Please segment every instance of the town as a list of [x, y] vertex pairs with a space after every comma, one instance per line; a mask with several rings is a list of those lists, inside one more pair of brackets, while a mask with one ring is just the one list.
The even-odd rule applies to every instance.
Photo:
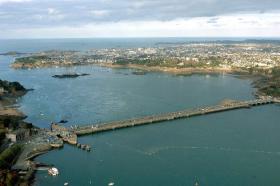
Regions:
[[131, 64], [148, 66], [167, 67], [180, 69], [187, 68], [217, 68], [227, 70], [239, 69], [240, 70], [248, 70], [257, 69], [264, 70], [273, 68], [279, 66], [280, 62], [280, 44], [276, 42], [266, 41], [249, 41], [237, 42], [229, 42], [225, 41], [217, 42], [174, 43], [158, 43], [155, 47], [139, 48], [114, 48], [94, 49], [86, 51], [61, 51], [57, 50], [40, 52], [31, 54], [24, 57], [17, 58], [15, 62], [12, 66], [15, 68], [34, 68], [54, 66], [87, 65], [88, 64], [107, 64], [124, 65]]

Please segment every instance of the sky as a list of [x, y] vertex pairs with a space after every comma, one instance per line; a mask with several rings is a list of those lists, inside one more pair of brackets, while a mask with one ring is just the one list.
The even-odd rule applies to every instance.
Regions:
[[78, 38], [101, 37], [280, 37], [280, 0], [0, 0], [0, 38], [4, 39], [13, 38]]

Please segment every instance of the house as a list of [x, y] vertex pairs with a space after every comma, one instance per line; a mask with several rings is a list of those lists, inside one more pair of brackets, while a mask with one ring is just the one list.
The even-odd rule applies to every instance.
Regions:
[[5, 89], [2, 87], [0, 87], [0, 96], [4, 94], [5, 93]]
[[16, 142], [24, 140], [28, 138], [29, 136], [30, 138], [30, 129], [17, 129], [17, 130], [10, 132], [6, 133], [6, 138], [10, 140], [12, 142]]
[[16, 133], [7, 133], [6, 136], [6, 138], [10, 140], [12, 142], [16, 142], [17, 141], [17, 137]]

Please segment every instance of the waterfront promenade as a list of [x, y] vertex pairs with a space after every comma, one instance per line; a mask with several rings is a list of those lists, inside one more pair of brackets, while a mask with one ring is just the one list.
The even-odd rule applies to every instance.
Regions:
[[280, 103], [279, 99], [267, 98], [262, 98], [264, 99], [259, 99], [247, 101], [231, 101], [222, 103], [218, 105], [212, 106], [203, 107], [195, 109], [189, 109], [175, 112], [171, 112], [162, 114], [147, 116], [146, 117], [134, 118], [125, 120], [115, 121], [104, 123], [85, 125], [70, 130], [78, 135], [83, 135], [96, 133], [109, 131], [117, 129], [132, 127], [136, 126], [152, 124], [167, 121], [176, 120], [176, 119], [192, 117], [201, 115], [214, 113], [228, 111], [238, 109], [249, 108], [262, 105]]

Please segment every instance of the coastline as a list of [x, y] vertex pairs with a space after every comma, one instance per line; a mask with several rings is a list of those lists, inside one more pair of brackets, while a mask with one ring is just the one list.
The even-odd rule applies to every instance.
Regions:
[[[179, 66], [175, 67], [155, 66], [151, 66], [135, 64], [117, 64], [110, 62], [105, 62], [107, 63], [102, 62], [80, 63], [74, 63], [67, 62], [58, 64], [52, 63], [35, 63], [31, 64], [19, 63], [12, 63], [10, 67], [17, 69], [23, 69], [46, 68], [69, 67], [77, 66], [92, 65], [109, 68], [116, 69], [133, 69], [137, 71], [144, 72], [157, 72], [166, 73], [178, 76], [187, 76], [197, 74], [224, 74], [233, 75], [240, 78], [252, 79], [252, 86], [257, 89], [258, 89], [255, 94], [256, 97], [268, 95], [260, 90], [263, 88], [263, 83], [261, 83], [263, 79], [265, 79], [270, 76], [271, 69], [267, 69], [263, 70], [259, 69], [248, 69], [233, 67], [220, 67], [216, 66], [212, 67], [181, 67]], [[280, 94], [276, 97], [280, 98]]]
[[[34, 174], [36, 170], [36, 162], [33, 161], [34, 158], [53, 149], [53, 146], [45, 140], [51, 135], [48, 130], [39, 128], [30, 123], [25, 122], [24, 119], [28, 117], [16, 107], [14, 106], [17, 102], [17, 99], [25, 95], [29, 90], [24, 88], [20, 83], [16, 82], [12, 82], [4, 81], [0, 80], [1, 85], [2, 89], [0, 96], [0, 125], [1, 133], [7, 137], [2, 139], [0, 144], [1, 148], [0, 154], [2, 155], [2, 153], [8, 151], [15, 146], [19, 146], [20, 150], [16, 152], [12, 158], [12, 162], [10, 162], [9, 166], [1, 164], [1, 170], [4, 170], [1, 173], [1, 183], [6, 180], [7, 174], [13, 174], [13, 180], [17, 180], [16, 183], [20, 183], [22, 185], [32, 185], [34, 178]], [[17, 140], [17, 135], [21, 136]], [[56, 146], [61, 148], [61, 145]]]
[[[12, 166], [8, 166], [1, 164], [1, 170], [7, 171], [7, 174], [13, 174], [13, 179], [20, 180], [19, 171], [13, 169], [13, 166], [18, 160], [24, 150], [24, 144], [20, 143], [13, 143], [7, 136], [12, 134], [16, 130], [20, 129], [21, 130], [30, 130], [21, 128], [24, 125], [28, 126], [29, 124], [23, 121], [27, 116], [23, 112], [19, 111], [17, 107], [14, 106], [18, 98], [23, 96], [29, 91], [22, 86], [22, 85], [17, 82], [12, 82], [4, 81], [0, 80], [0, 86], [1, 90], [0, 99], [0, 125], [1, 133], [7, 137], [3, 139], [2, 138], [0, 143], [2, 151], [1, 149], [0, 153], [2, 159], [3, 154], [8, 151], [14, 152], [13, 157], [11, 157], [12, 162], [11, 163]], [[1, 184], [5, 180], [7, 175], [1, 173]], [[12, 150], [16, 145], [19, 150], [13, 151]], [[24, 185], [28, 185], [28, 183], [23, 181]]]
[[60, 64], [52, 63], [35, 63], [31, 64], [25, 63], [13, 63], [9, 66], [12, 68], [17, 69], [29, 69], [44, 68], [48, 68], [65, 67], [82, 66], [88, 65], [92, 65], [96, 64], [95, 62], [89, 63], [72, 63], [68, 62], [70, 63], [65, 62], [67, 63], [58, 63]]
[[132, 64], [122, 65], [110, 63], [96, 63], [94, 64], [102, 67], [113, 68], [125, 68], [139, 70], [150, 72], [162, 72], [177, 75], [183, 74], [181, 75], [201, 74], [219, 74], [223, 73], [230, 74], [237, 74], [235, 75], [244, 74], [249, 75], [249, 72], [241, 69], [233, 68], [209, 67], [202, 68], [194, 67], [185, 68], [167, 67], [151, 66]]
[[105, 63], [97, 63], [96, 65], [103, 67], [119, 69], [125, 68], [129, 69], [133, 69], [145, 72], [159, 72], [166, 73], [174, 75], [178, 75], [187, 76], [197, 74], [224, 74], [233, 75], [239, 78], [244, 78], [253, 80], [252, 81], [251, 86], [256, 89], [256, 91], [253, 95], [257, 98], [264, 96], [271, 96], [275, 98], [280, 98], [279, 94], [277, 95], [270, 95], [267, 93], [263, 91], [263, 88], [267, 86], [266, 84], [270, 84], [268, 83], [274, 80], [269, 80], [270, 77], [271, 79], [271, 74], [264, 71], [261, 72], [257, 70], [253, 72], [246, 70], [238, 68], [221, 68], [217, 67], [207, 68], [199, 68], [195, 67], [191, 68], [181, 68], [167, 67], [149, 66], [132, 64], [122, 65], [109, 63], [103, 64]]
[[224, 67], [175, 67], [153, 66], [141, 65], [133, 64], [129, 64], [123, 65], [111, 63], [101, 63], [94, 62], [90, 63], [62, 63], [58, 64], [50, 63], [37, 63], [31, 64], [17, 63], [13, 63], [9, 66], [15, 69], [27, 69], [44, 68], [69, 67], [78, 66], [91, 65], [95, 65], [103, 67], [112, 68], [127, 68], [146, 71], [149, 72], [163, 72], [173, 74], [186, 74], [184, 75], [199, 73], [203, 74], [206, 73], [211, 73], [215, 74], [220, 73], [237, 74], [248, 74], [249, 72], [248, 70], [244, 70], [239, 68]]

